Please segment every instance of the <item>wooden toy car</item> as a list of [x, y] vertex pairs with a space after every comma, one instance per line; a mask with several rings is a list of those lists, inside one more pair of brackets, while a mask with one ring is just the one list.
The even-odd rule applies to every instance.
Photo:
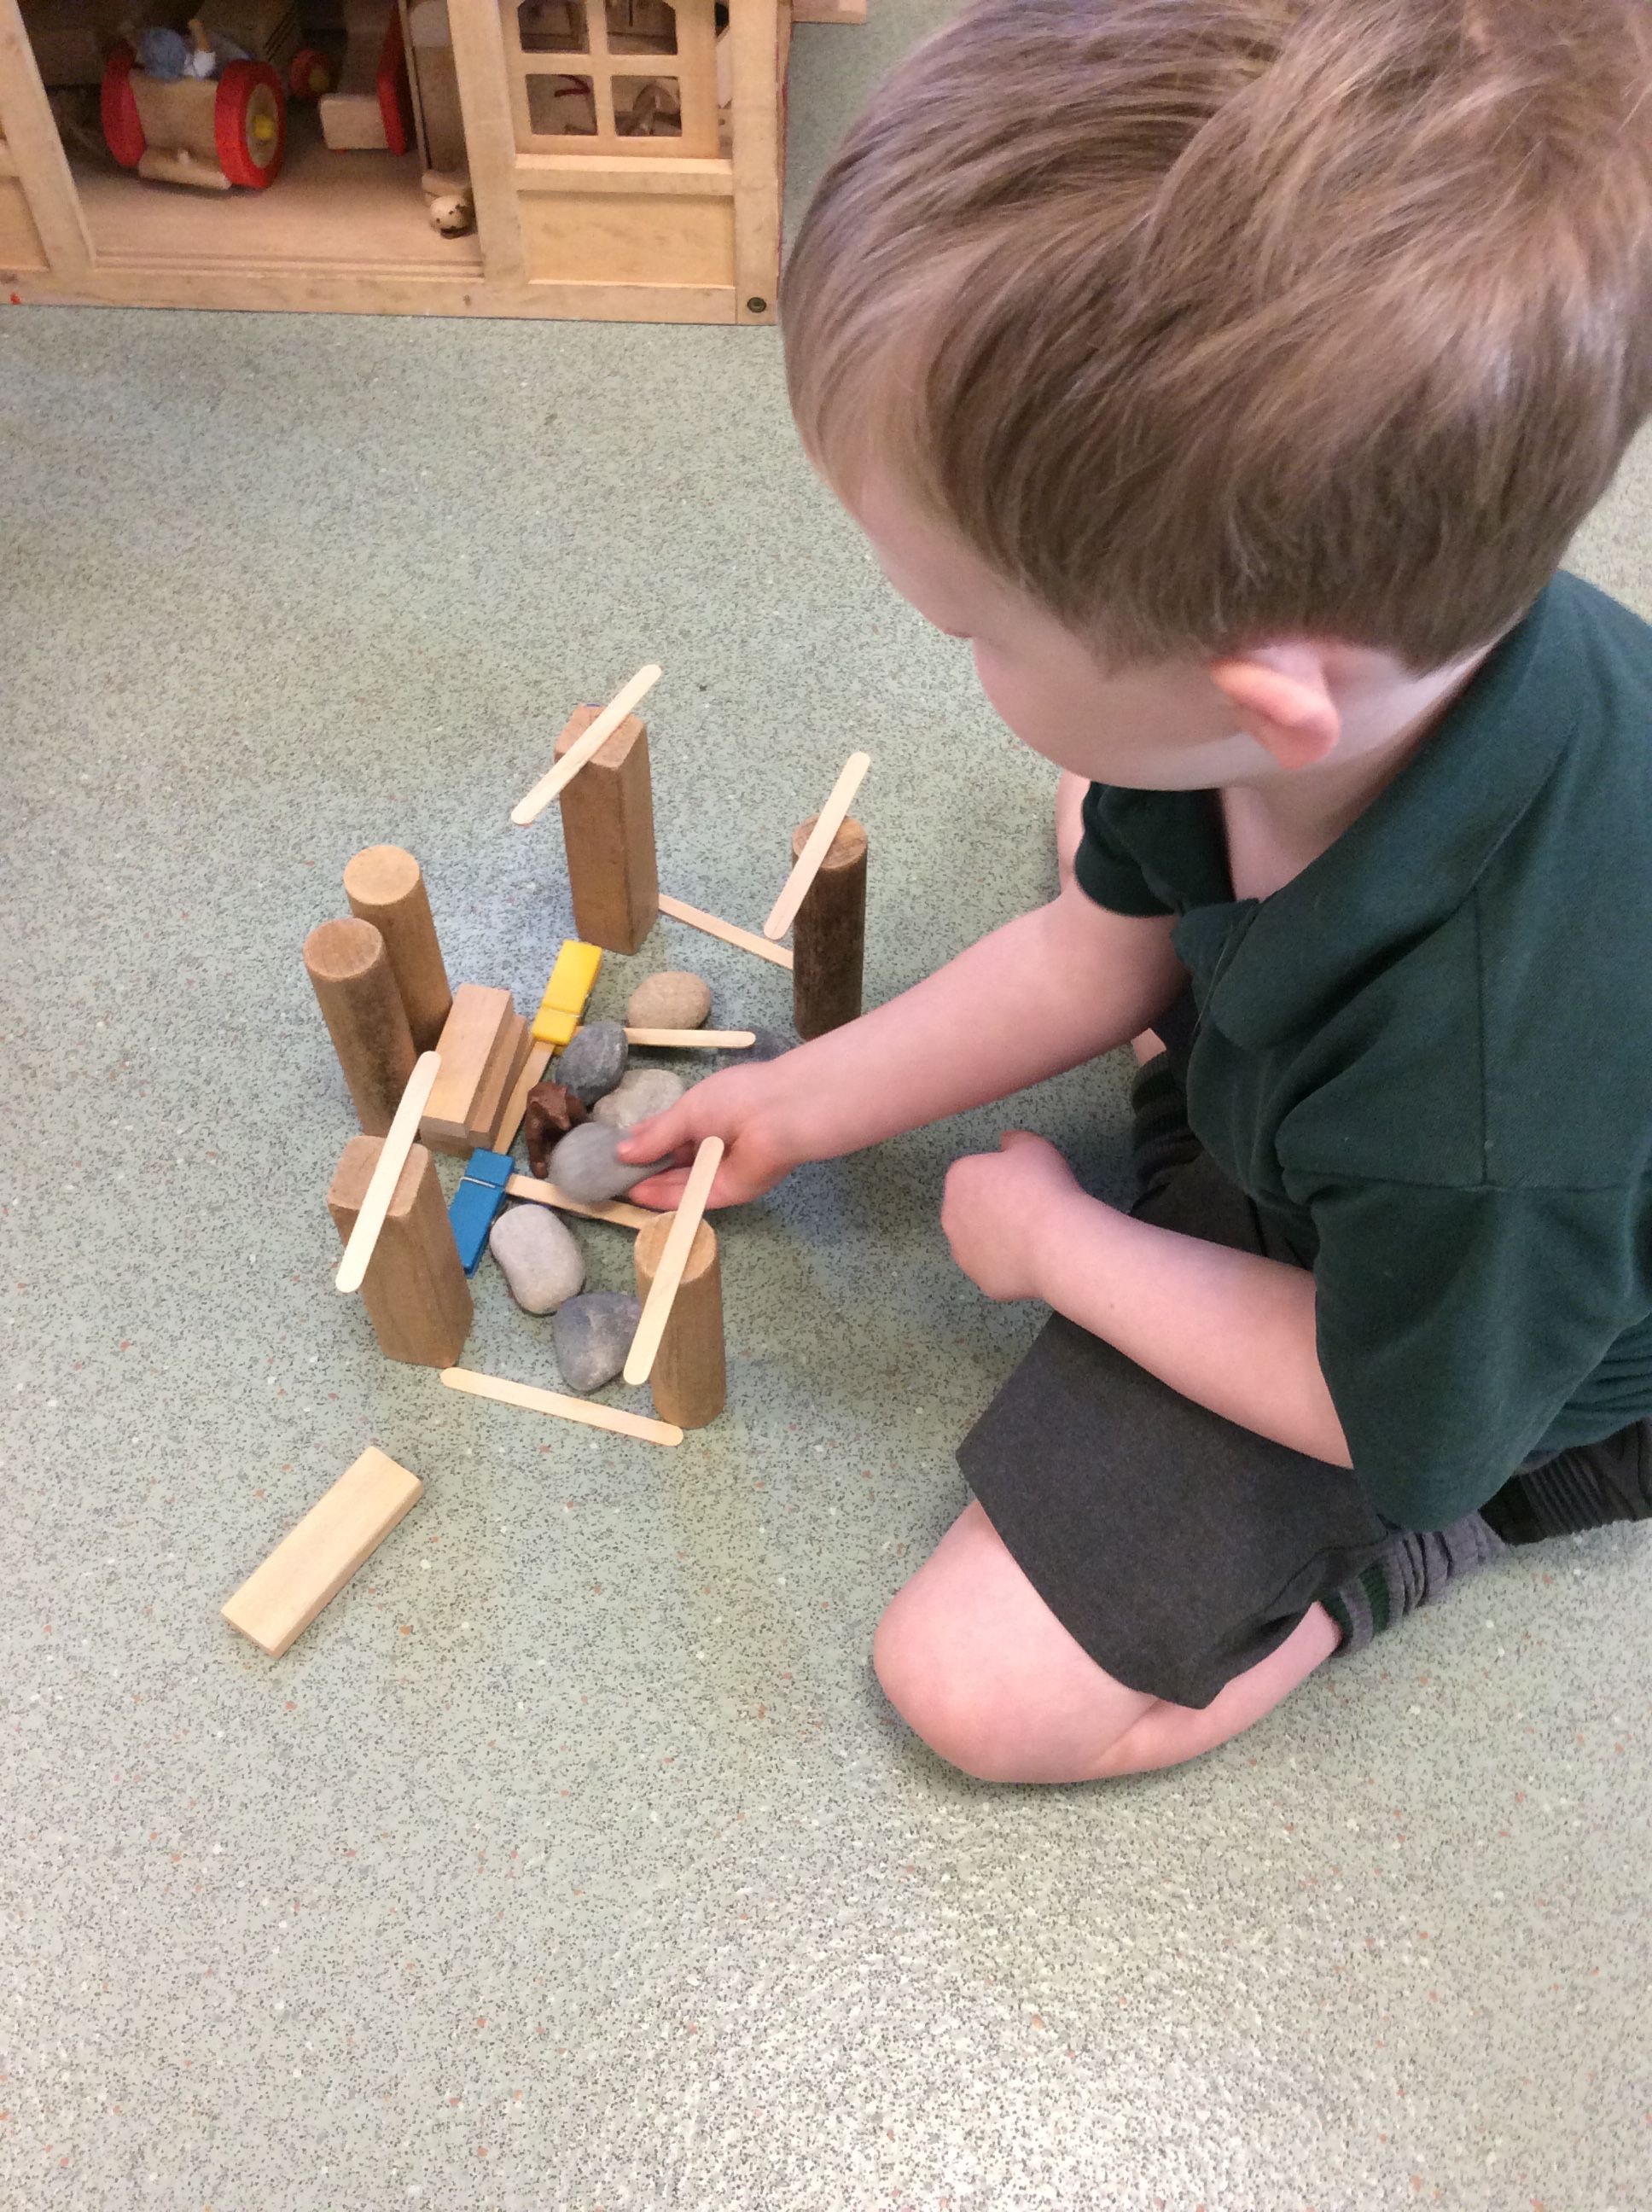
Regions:
[[236, 185], [259, 191], [272, 184], [280, 172], [286, 141], [286, 96], [281, 78], [270, 63], [250, 60], [229, 62], [216, 78], [159, 79], [139, 67], [134, 49], [123, 42], [110, 58], [102, 83], [101, 112], [105, 138], [113, 159], [146, 178], [225, 192]]

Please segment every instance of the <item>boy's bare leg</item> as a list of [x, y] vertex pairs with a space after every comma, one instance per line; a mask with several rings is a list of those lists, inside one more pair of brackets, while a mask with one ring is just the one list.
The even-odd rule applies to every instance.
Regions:
[[1062, 1783], [1105, 1778], [1172, 1765], [1227, 1741], [1265, 1716], [1338, 1647], [1340, 1632], [1316, 1603], [1278, 1650], [1230, 1683], [1204, 1710], [1176, 1705], [1125, 1686], [1107, 1674], [1057, 1620], [1018, 1567], [978, 1503], [971, 1504], [887, 1608], [874, 1636], [873, 1662], [886, 1694], [908, 1723], [938, 1755], [972, 1776], [992, 1781]]

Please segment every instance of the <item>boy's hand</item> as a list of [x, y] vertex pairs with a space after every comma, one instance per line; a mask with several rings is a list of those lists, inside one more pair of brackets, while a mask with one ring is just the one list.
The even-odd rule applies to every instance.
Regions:
[[628, 1195], [635, 1202], [666, 1211], [678, 1205], [696, 1147], [704, 1136], [721, 1136], [726, 1148], [708, 1197], [709, 1207], [742, 1203], [768, 1191], [805, 1157], [788, 1134], [784, 1089], [764, 1067], [732, 1068], [695, 1084], [674, 1106], [625, 1132], [617, 1148], [620, 1159], [641, 1164], [669, 1155], [674, 1164], [635, 1187]]
[[1000, 1302], [1046, 1297], [1042, 1255], [1050, 1227], [1064, 1205], [1085, 1196], [1065, 1159], [1054, 1146], [1024, 1130], [1004, 1133], [999, 1152], [967, 1156], [956, 1161], [947, 1173], [940, 1219], [956, 1262], [988, 1297]]

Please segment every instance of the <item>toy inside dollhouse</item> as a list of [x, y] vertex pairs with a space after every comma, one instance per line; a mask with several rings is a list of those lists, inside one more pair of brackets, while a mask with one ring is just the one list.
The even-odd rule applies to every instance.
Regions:
[[22, 19], [52, 103], [94, 249], [101, 262], [342, 263], [480, 267], [464, 179], [466, 151], [442, 0], [23, 0]]
[[[102, 265], [361, 266], [465, 274], [481, 268], [468, 176], [465, 131], [446, 0], [22, 0], [22, 20], [52, 102], [94, 252]], [[570, 154], [712, 156], [728, 151], [725, 5], [695, 0], [501, 0], [501, 21], [517, 158]]]

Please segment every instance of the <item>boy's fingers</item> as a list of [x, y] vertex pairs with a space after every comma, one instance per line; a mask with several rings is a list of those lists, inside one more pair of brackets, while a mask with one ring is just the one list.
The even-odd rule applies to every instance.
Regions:
[[1011, 1129], [1002, 1132], [999, 1140], [1000, 1150], [1007, 1152], [1022, 1144], [1036, 1144], [1042, 1141], [1032, 1133], [1020, 1129]]
[[[630, 1201], [663, 1212], [674, 1210], [680, 1202], [689, 1178], [689, 1163], [671, 1167], [633, 1187], [627, 1195]], [[707, 1198], [707, 1210], [744, 1202], [748, 1194], [732, 1184], [730, 1176], [720, 1168]]]
[[695, 1136], [679, 1103], [623, 1132], [616, 1148], [619, 1158], [635, 1164], [673, 1155], [695, 1143]]

